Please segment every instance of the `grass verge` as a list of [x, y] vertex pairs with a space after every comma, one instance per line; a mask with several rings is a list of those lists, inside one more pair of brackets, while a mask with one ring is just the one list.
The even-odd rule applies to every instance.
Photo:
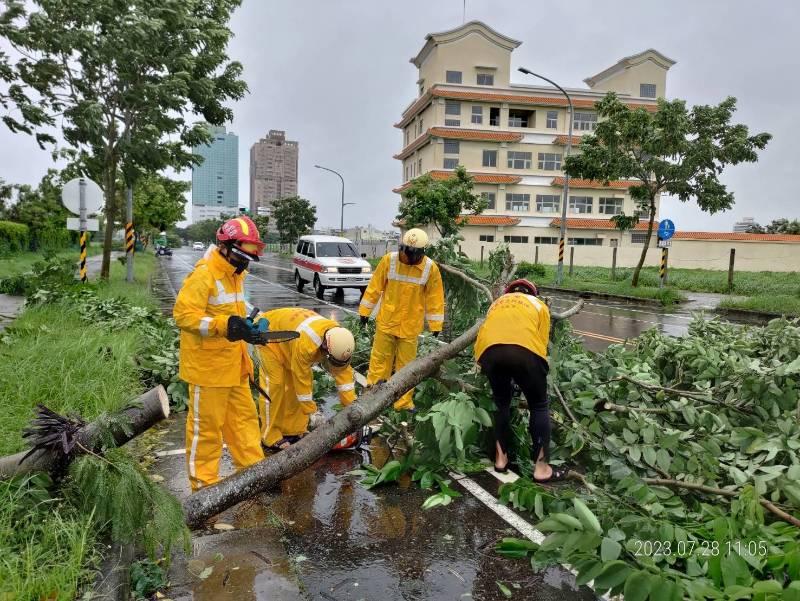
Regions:
[[[20, 433], [28, 423], [37, 402], [61, 413], [76, 412], [88, 421], [103, 412], [119, 409], [142, 390], [141, 374], [133, 359], [146, 344], [145, 335], [136, 329], [94, 325], [79, 318], [74, 302], [62, 300], [27, 308], [12, 326], [0, 335], [0, 393], [4, 410], [0, 419], [0, 454], [12, 453], [25, 447]], [[82, 511], [60, 498], [51, 498], [43, 484], [27, 479], [0, 484], [0, 599], [73, 599], [92, 576], [100, 527], [91, 511]], [[120, 297], [136, 304], [154, 307], [147, 284], [155, 266], [155, 257], [143, 253], [137, 257], [135, 284], [124, 283], [125, 269], [118, 261], [113, 263], [110, 282], [97, 284], [97, 294], [103, 298]], [[25, 257], [15, 265], [23, 264], [30, 259]]]
[[796, 295], [758, 295], [743, 299], [724, 299], [720, 304], [720, 308], [745, 310], [772, 313], [789, 316], [800, 316], [800, 296]]

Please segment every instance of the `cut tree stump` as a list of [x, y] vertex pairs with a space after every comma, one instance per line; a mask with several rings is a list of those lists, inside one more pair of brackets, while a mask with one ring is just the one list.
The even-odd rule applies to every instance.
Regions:
[[[121, 446], [169, 416], [169, 399], [165, 389], [159, 385], [133, 400], [129, 406], [113, 416], [110, 422], [111, 433], [117, 446]], [[0, 457], [0, 479], [6, 479], [33, 472], [49, 472], [58, 466], [63, 458], [63, 454], [57, 451], [39, 450], [23, 460], [28, 451], [23, 451], [10, 456]], [[85, 453], [87, 449], [93, 452], [97, 451], [105, 429], [110, 425], [103, 420], [91, 422], [77, 432], [75, 439], [76, 443], [70, 455], [70, 459]], [[125, 424], [125, 428], [118, 424]]]

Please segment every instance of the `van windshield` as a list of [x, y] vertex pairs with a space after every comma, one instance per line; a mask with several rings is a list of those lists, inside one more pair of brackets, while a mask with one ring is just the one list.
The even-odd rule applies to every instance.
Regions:
[[354, 245], [350, 243], [340, 242], [318, 242], [316, 245], [316, 257], [359, 257], [358, 252]]

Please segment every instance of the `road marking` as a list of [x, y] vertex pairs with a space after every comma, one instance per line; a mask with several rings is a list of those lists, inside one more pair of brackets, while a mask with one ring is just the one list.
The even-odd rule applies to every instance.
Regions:
[[614, 343], [624, 343], [627, 341], [625, 339], [589, 332], [584, 331], [576, 329], [573, 329], [573, 332], [580, 335], [595, 338], [606, 341]]

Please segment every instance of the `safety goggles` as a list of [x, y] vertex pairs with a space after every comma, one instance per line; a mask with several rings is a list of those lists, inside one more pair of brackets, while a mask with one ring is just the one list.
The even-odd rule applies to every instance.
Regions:
[[241, 244], [234, 244], [229, 247], [232, 253], [245, 260], [258, 262], [260, 260], [258, 254], [259, 249], [257, 245], [249, 243], [245, 243]]

